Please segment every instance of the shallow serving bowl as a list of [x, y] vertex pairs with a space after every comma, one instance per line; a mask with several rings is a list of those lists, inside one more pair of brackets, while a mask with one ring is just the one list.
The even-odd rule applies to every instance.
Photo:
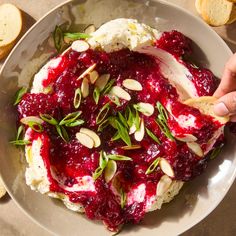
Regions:
[[[58, 24], [65, 24], [73, 28], [79, 30], [92, 23], [98, 26], [109, 20], [120, 17], [135, 18], [160, 30], [167, 30], [176, 29], [182, 32], [194, 41], [194, 58], [199, 64], [212, 70], [216, 76], [220, 77], [225, 63], [232, 53], [220, 37], [203, 22], [180, 8], [162, 2], [135, 0], [91, 0], [85, 1], [78, 0], [67, 2], [51, 11], [36, 24], [32, 28], [17, 45], [6, 61], [1, 71], [0, 88], [0, 172], [8, 192], [20, 208], [36, 222], [51, 232], [58, 235], [109, 235], [102, 224], [87, 220], [84, 216], [67, 210], [62, 203], [32, 191], [24, 182], [24, 171], [25, 167], [23, 154], [21, 150], [11, 146], [8, 141], [14, 139], [15, 133], [15, 111], [12, 104], [14, 94], [20, 86], [29, 86], [33, 75], [55, 52], [52, 46], [51, 33]], [[176, 199], [158, 211], [148, 214], [140, 225], [125, 227], [120, 235], [134, 235], [138, 236], [145, 235], [178, 235], [196, 224], [208, 215], [221, 201], [229, 189], [236, 175], [236, 147], [234, 143], [234, 139], [227, 133], [227, 144], [219, 157], [211, 162], [206, 172], [195, 180], [187, 184]]]

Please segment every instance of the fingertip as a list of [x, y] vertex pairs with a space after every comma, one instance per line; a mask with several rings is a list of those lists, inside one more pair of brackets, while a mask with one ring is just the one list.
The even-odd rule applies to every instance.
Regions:
[[214, 113], [218, 116], [225, 116], [229, 115], [229, 110], [226, 105], [222, 102], [218, 102], [220, 103], [216, 103], [214, 106]]

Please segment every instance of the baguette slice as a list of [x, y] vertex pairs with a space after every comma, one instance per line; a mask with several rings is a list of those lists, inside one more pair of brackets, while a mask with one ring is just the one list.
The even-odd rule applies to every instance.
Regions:
[[215, 104], [217, 100], [215, 97], [209, 96], [202, 96], [204, 97], [192, 98], [187, 100], [183, 103], [185, 104], [192, 107], [197, 108], [203, 114], [211, 116], [216, 120], [220, 122], [222, 124], [226, 124], [229, 120], [229, 116], [222, 117], [218, 116], [214, 113], [214, 104]]
[[220, 26], [225, 24], [229, 21], [233, 7], [233, 3], [226, 0], [202, 0], [201, 9], [203, 19], [209, 24], [213, 26]]
[[15, 43], [15, 41], [11, 42], [13, 43], [6, 45], [8, 46], [4, 46], [0, 47], [0, 60], [7, 56], [10, 51], [13, 47]]
[[[229, 22], [228, 20], [227, 24], [230, 24], [236, 21], [236, 4], [234, 4], [230, 17]], [[235, 1], [236, 3], [236, 0]]]
[[13, 43], [19, 35], [22, 29], [22, 16], [20, 10], [15, 6], [11, 4], [3, 4], [1, 5], [0, 6], [0, 48], [7, 46]]
[[0, 198], [4, 196], [6, 193], [6, 191], [2, 183], [1, 177], [0, 179]]
[[195, 7], [199, 15], [203, 14], [202, 13], [201, 7], [202, 1], [203, 0], [195, 0]]

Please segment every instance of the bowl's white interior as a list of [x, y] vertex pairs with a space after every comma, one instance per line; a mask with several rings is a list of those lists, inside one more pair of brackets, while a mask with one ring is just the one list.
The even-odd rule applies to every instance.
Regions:
[[[75, 1], [53, 10], [33, 27], [29, 33], [21, 40], [6, 62], [2, 70], [0, 82], [0, 161], [0, 172], [10, 194], [20, 207], [36, 221], [49, 230], [59, 235], [108, 235], [102, 224], [88, 220], [83, 216], [69, 211], [58, 201], [53, 200], [32, 191], [26, 185], [24, 181], [24, 162], [19, 150], [9, 145], [8, 141], [14, 138], [15, 130], [15, 112], [11, 105], [15, 91], [21, 86], [28, 85], [32, 76], [39, 68], [52, 54], [47, 45], [51, 43], [47, 39], [57, 24], [74, 22], [77, 27], [81, 28], [85, 25], [93, 23], [98, 26], [102, 23], [112, 19], [120, 17], [135, 18], [141, 21], [161, 30], [177, 29], [195, 41], [195, 58], [203, 66], [210, 68], [217, 76], [221, 75], [224, 64], [232, 53], [225, 44], [206, 24], [182, 10], [173, 6], [154, 1], [122, 0], [91, 0], [87, 1]], [[212, 211], [221, 201], [231, 185], [235, 177], [236, 161], [235, 157], [236, 149], [233, 138], [227, 135], [228, 142], [222, 154], [210, 164], [207, 172], [187, 185], [176, 199], [161, 210], [148, 214], [140, 226], [129, 226], [120, 234], [125, 235], [132, 233], [139, 235], [177, 235], [196, 224]], [[186, 196], [192, 198], [191, 204], [186, 205]], [[81, 2], [86, 2], [84, 6], [80, 6]], [[46, 44], [42, 44], [46, 39]]]

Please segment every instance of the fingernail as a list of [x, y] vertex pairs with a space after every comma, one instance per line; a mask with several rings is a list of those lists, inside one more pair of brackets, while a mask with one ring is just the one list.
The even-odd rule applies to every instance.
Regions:
[[219, 102], [221, 103], [217, 103], [214, 107], [214, 110], [215, 114], [221, 116], [225, 116], [229, 114], [229, 111], [225, 104], [223, 102]]

